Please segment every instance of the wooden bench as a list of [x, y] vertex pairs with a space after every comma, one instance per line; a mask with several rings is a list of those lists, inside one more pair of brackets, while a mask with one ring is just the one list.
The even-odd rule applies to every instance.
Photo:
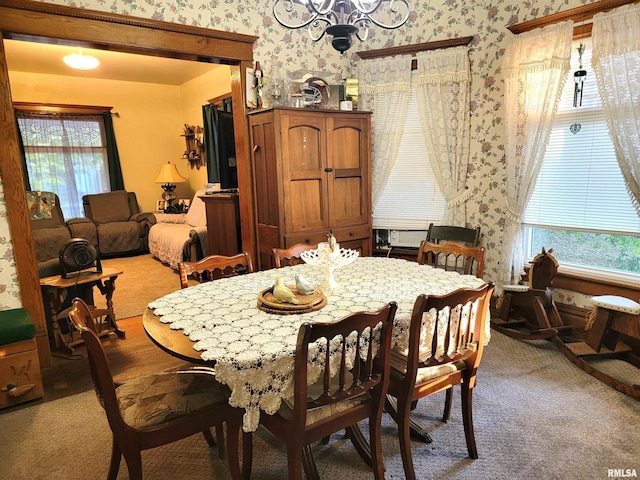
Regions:
[[31, 317], [26, 309], [22, 308], [0, 311], [0, 408], [5, 408], [43, 397], [44, 393], [35, 337], [36, 330]]

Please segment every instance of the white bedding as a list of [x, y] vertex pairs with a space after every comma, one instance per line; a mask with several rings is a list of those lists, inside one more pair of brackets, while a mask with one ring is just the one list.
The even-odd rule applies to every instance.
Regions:
[[[151, 254], [174, 269], [178, 269], [178, 264], [185, 260], [183, 253], [189, 241], [191, 232], [195, 231], [199, 238], [204, 257], [208, 255], [208, 246], [205, 203], [198, 197], [205, 194], [205, 190], [199, 190], [194, 196], [188, 214], [155, 214], [157, 223], [150, 228], [148, 240], [149, 248]], [[191, 261], [199, 260], [192, 257]]]

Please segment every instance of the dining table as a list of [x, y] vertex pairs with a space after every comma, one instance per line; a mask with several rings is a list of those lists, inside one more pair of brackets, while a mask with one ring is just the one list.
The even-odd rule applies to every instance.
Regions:
[[[231, 389], [229, 404], [244, 409], [243, 430], [250, 433], [259, 427], [260, 415], [277, 413], [283, 400], [293, 396], [294, 355], [299, 328], [305, 322], [331, 322], [358, 311], [375, 311], [394, 300], [398, 306], [394, 322], [393, 343], [396, 348], [408, 348], [408, 329], [414, 303], [419, 294], [443, 295], [460, 288], [476, 288], [484, 283], [482, 279], [405, 260], [385, 257], [358, 257], [351, 263], [333, 271], [334, 287], [321, 289], [327, 301], [319, 308], [299, 313], [288, 311], [282, 312], [260, 308], [258, 298], [280, 278], [287, 285], [295, 285], [295, 277], [298, 273], [313, 285], [322, 285], [328, 275], [325, 268], [307, 264], [271, 269], [199, 284], [171, 293], [149, 303], [143, 317], [144, 328], [149, 336], [158, 346], [183, 359], [208, 366], [218, 381]], [[315, 379], [308, 378], [310, 385]]]

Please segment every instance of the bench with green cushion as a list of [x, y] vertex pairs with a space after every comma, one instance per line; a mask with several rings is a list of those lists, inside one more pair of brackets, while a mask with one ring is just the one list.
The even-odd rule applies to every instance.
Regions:
[[0, 311], [0, 345], [4, 345], [31, 339], [35, 337], [36, 330], [32, 319], [28, 311], [24, 308], [16, 308], [12, 309]]
[[28, 311], [22, 307], [0, 311], [0, 408], [9, 407], [35, 399], [43, 397], [44, 393], [37, 346], [35, 338], [36, 330], [34, 323]]

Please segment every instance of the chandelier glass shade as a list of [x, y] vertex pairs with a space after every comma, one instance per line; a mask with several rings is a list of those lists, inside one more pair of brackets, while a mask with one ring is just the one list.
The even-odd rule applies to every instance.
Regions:
[[370, 27], [374, 25], [386, 29], [394, 29], [403, 25], [408, 19], [410, 12], [409, 0], [274, 0], [273, 12], [276, 19], [282, 26], [292, 29], [307, 28], [310, 38], [314, 41], [318, 41], [326, 34], [332, 37], [332, 46], [342, 54], [352, 46], [354, 36], [364, 42], [368, 37]]

